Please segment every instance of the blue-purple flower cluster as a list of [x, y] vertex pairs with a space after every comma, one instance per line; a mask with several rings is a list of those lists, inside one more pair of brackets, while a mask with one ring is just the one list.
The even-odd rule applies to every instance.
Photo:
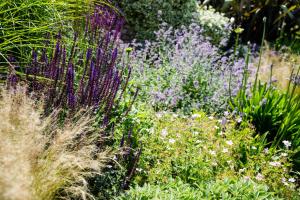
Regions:
[[242, 80], [245, 64], [244, 58], [233, 61], [233, 56], [228, 57], [222, 55], [217, 47], [211, 44], [207, 38], [203, 34], [203, 29], [196, 24], [192, 24], [188, 27], [183, 26], [179, 29], [175, 30], [163, 23], [161, 29], [156, 32], [156, 40], [152, 42], [147, 41], [144, 45], [135, 43], [131, 44], [135, 49], [134, 53], [131, 56], [131, 62], [136, 80], [144, 89], [143, 98], [149, 98], [150, 102], [156, 107], [160, 109], [182, 109], [188, 111], [192, 109], [203, 109], [209, 112], [220, 112], [226, 110], [229, 96], [229, 79], [231, 72], [231, 88], [233, 88], [232, 95], [235, 95], [242, 85]]

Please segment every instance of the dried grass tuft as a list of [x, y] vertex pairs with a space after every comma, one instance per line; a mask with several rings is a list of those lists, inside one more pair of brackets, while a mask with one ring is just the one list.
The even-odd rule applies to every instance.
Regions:
[[81, 117], [75, 123], [71, 120], [61, 127], [55, 122], [56, 113], [45, 119], [41, 117], [43, 111], [41, 103], [37, 103], [27, 96], [24, 88], [19, 88], [13, 91], [2, 90], [0, 96], [0, 200], [34, 200], [71, 199], [75, 198], [84, 199], [94, 199], [94, 197], [89, 193], [87, 179], [96, 174], [100, 174], [102, 168], [107, 160], [107, 152], [99, 149], [95, 144], [99, 139], [99, 132], [92, 127], [93, 120], [86, 115]]

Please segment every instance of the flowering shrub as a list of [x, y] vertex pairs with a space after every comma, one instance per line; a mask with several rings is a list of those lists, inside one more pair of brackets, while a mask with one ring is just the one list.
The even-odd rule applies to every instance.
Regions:
[[228, 91], [230, 70], [232, 70], [232, 87], [237, 89], [232, 93], [237, 93], [240, 85], [244, 64], [243, 58], [238, 60], [231, 67], [231, 57], [225, 57], [220, 54], [217, 48], [208, 41], [203, 35], [203, 30], [197, 24], [192, 24], [188, 27], [183, 27], [179, 29], [168, 28], [164, 23], [161, 28], [156, 34], [156, 41], [152, 42], [146, 42], [145, 46], [141, 49], [141, 45], [136, 43], [131, 44], [137, 49], [131, 55], [130, 61], [133, 68], [133, 75], [136, 83], [143, 87], [143, 91], [141, 91], [141, 97], [145, 99], [158, 109], [171, 109], [175, 110], [180, 109], [187, 112], [194, 108], [198, 109], [200, 108], [210, 112], [219, 112], [226, 109], [229, 95]]
[[234, 22], [234, 18], [230, 19], [229, 18], [225, 16], [225, 14], [217, 12], [214, 8], [210, 7], [199, 6], [196, 13], [195, 14], [195, 23], [198, 23], [203, 29], [206, 36], [210, 37], [213, 44], [218, 45], [225, 46], [228, 39], [231, 33], [232, 29], [232, 23]]

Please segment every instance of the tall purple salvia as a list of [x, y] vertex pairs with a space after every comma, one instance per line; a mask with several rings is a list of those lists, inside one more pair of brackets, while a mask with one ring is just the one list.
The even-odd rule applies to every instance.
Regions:
[[124, 69], [120, 73], [116, 66], [118, 54], [118, 47], [121, 29], [124, 23], [124, 18], [117, 13], [114, 9], [104, 5], [97, 5], [93, 13], [86, 18], [85, 37], [84, 39], [88, 47], [82, 51], [77, 46], [78, 34], [74, 35], [73, 44], [70, 51], [68, 52], [63, 41], [61, 33], [56, 36], [57, 41], [52, 55], [48, 54], [46, 49], [42, 49], [42, 53], [39, 57], [36, 50], [32, 52], [32, 62], [26, 71], [28, 81], [33, 83], [31, 89], [34, 91], [43, 91], [46, 97], [46, 104], [49, 110], [59, 107], [63, 107], [73, 110], [88, 107], [92, 107], [97, 110], [102, 110], [105, 116], [103, 121], [107, 121], [115, 103], [115, 99], [120, 99], [124, 92], [124, 86], [119, 92], [121, 83], [124, 81], [123, 85], [127, 85], [129, 77], [122, 81]]

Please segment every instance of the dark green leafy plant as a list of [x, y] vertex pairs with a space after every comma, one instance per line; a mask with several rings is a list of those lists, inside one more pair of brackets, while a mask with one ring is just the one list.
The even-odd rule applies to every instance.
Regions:
[[264, 17], [267, 17], [267, 30], [266, 39], [273, 41], [280, 37], [283, 32], [285, 37], [290, 37], [295, 34], [299, 30], [300, 24], [300, 0], [250, 0], [230, 0], [226, 1], [222, 0], [209, 0], [208, 3], [214, 6], [220, 10], [226, 13], [227, 15], [236, 19], [236, 23], [242, 26], [246, 31], [242, 34], [243, 41], [260, 41], [263, 27], [262, 21]]

